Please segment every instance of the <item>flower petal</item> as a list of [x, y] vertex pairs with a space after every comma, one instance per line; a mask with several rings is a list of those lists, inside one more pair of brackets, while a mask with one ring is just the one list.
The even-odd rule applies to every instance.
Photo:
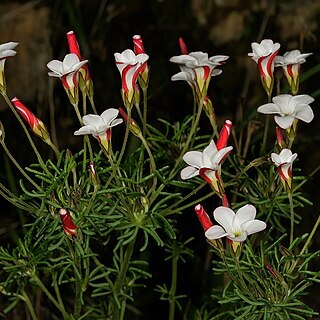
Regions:
[[235, 215], [234, 211], [229, 208], [223, 206], [219, 206], [221, 207], [216, 208], [213, 213], [215, 220], [225, 229], [227, 233], [232, 233], [232, 229], [233, 221], [235, 217]]
[[247, 204], [239, 209], [236, 213], [236, 216], [241, 224], [254, 219], [256, 215], [256, 209], [253, 205]]
[[293, 96], [291, 100], [292, 103], [297, 106], [299, 104], [307, 104], [307, 105], [313, 102], [314, 100], [314, 98], [308, 95], [296, 95], [298, 96]]
[[63, 73], [63, 71], [62, 62], [58, 60], [53, 60], [48, 63], [47, 62], [47, 67], [52, 71], [56, 73], [58, 73], [62, 75]]
[[106, 110], [101, 114], [101, 117], [108, 126], [118, 115], [119, 114], [119, 110], [114, 108], [110, 108]]
[[209, 240], [213, 240], [221, 238], [227, 235], [226, 231], [220, 226], [216, 225], [215, 225], [211, 227], [205, 232], [206, 239], [207, 237]]
[[183, 156], [183, 160], [189, 165], [193, 166], [199, 169], [199, 168], [203, 167], [202, 157], [202, 153], [198, 151], [189, 151]]
[[265, 114], [269, 114], [280, 113], [280, 109], [279, 106], [274, 103], [268, 103], [261, 106], [256, 110], [259, 112]]
[[294, 120], [294, 117], [292, 116], [285, 116], [281, 117], [279, 116], [275, 116], [274, 118], [276, 123], [283, 129], [288, 129], [292, 124]]
[[303, 108], [296, 113], [295, 117], [300, 120], [305, 121], [303, 122], [309, 123], [313, 120], [314, 116], [314, 114], [312, 108], [308, 105], [304, 105], [304, 108]]
[[90, 125], [87, 125], [80, 128], [80, 129], [74, 132], [74, 135], [80, 135], [91, 134], [95, 134], [96, 132], [96, 128], [94, 126]]
[[189, 166], [187, 167], [182, 170], [180, 174], [181, 178], [181, 179], [186, 180], [198, 175], [199, 175], [199, 170], [191, 166]]
[[101, 117], [98, 115], [91, 114], [83, 116], [83, 123], [86, 125], [91, 125], [97, 128], [100, 126], [105, 124]]
[[247, 231], [245, 232], [249, 235], [254, 233], [259, 232], [265, 229], [267, 225], [266, 224], [265, 222], [258, 220], [252, 220], [254, 221], [249, 221], [243, 224], [242, 225], [242, 230]]
[[116, 119], [112, 121], [109, 125], [110, 128], [118, 125], [122, 123], [123, 123], [123, 119]]

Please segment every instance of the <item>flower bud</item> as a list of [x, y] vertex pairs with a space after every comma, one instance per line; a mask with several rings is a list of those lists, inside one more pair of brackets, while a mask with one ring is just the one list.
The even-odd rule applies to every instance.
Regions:
[[285, 144], [281, 130], [282, 129], [277, 126], [276, 127], [277, 143], [279, 146], [281, 150], [285, 147]]
[[92, 183], [95, 187], [100, 185], [100, 181], [98, 176], [96, 172], [94, 167], [94, 163], [92, 162], [90, 162], [89, 166], [89, 170]]
[[194, 209], [201, 224], [205, 232], [206, 231], [213, 225], [213, 224], [210, 219], [208, 215], [201, 204], [197, 204]]
[[11, 101], [19, 113], [28, 123], [33, 132], [40, 137], [43, 141], [47, 143], [51, 142], [50, 137], [48, 131], [43, 122], [34, 115], [17, 97], [16, 97], [11, 100]]
[[224, 125], [221, 131], [216, 145], [218, 150], [220, 150], [226, 147], [227, 145], [230, 134], [231, 133], [232, 123], [230, 120], [226, 120]]
[[70, 240], [71, 239], [76, 236], [77, 236], [77, 230], [78, 228], [73, 222], [69, 211], [64, 208], [59, 209], [59, 213], [63, 227], [63, 230]]
[[[131, 118], [130, 120], [129, 129], [135, 136], [140, 137], [142, 134], [141, 130], [137, 123]], [[124, 110], [120, 107], [119, 110], [120, 113], [126, 123], [127, 123], [128, 119], [128, 117]]]
[[179, 37], [179, 42], [180, 50], [182, 55], [188, 55], [188, 50], [186, 45], [182, 37]]
[[[144, 91], [148, 86], [149, 80], [149, 67], [147, 63], [148, 62], [144, 62], [142, 67], [139, 73], [139, 77], [138, 80], [141, 87]], [[133, 38], [134, 47], [134, 51], [136, 55], [141, 54], [145, 54], [144, 46], [143, 43], [142, 39], [140, 35], [135, 35]]]

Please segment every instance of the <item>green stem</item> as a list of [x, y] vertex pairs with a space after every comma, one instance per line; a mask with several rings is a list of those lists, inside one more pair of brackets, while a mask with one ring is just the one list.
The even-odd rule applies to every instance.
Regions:
[[36, 317], [35, 311], [29, 298], [29, 297], [25, 291], [24, 289], [25, 288], [21, 289], [21, 294], [22, 292], [23, 299], [26, 304], [29, 311], [30, 315], [32, 319], [33, 320], [37, 320], [37, 315]]
[[289, 191], [288, 195], [290, 206], [290, 245], [293, 241], [294, 237], [294, 223], [295, 225], [294, 216], [294, 209], [293, 204], [292, 193], [290, 192]]
[[48, 170], [45, 164], [32, 139], [25, 125], [15, 108], [12, 104], [6, 93], [2, 93], [2, 95], [4, 98], [7, 104], [11, 110], [12, 111], [22, 127], [32, 148], [33, 149], [36, 156], [40, 165], [45, 172], [50, 175], [52, 174], [48, 171]]
[[[76, 282], [75, 285], [75, 295], [74, 314], [74, 318], [77, 319], [80, 317], [82, 306], [81, 300], [82, 288], [82, 277], [75, 273]], [[79, 254], [76, 249], [74, 259], [76, 267], [81, 275], [81, 263]]]
[[70, 319], [68, 315], [64, 309], [64, 306], [61, 306], [59, 303], [47, 289], [46, 287], [39, 278], [35, 275], [34, 274], [32, 278], [35, 282], [46, 295], [49, 299], [63, 315], [63, 319], [68, 320]]
[[60, 155], [60, 152], [57, 147], [53, 144], [51, 140], [50, 140], [46, 142], [51, 148], [55, 153], [55, 154], [57, 158], [58, 159]]
[[265, 152], [266, 145], [268, 134], [268, 132], [270, 124], [270, 117], [272, 116], [268, 115], [267, 114], [266, 119], [264, 133], [263, 138], [263, 142], [261, 148], [261, 154], [264, 154]]
[[147, 88], [145, 88], [141, 91], [143, 91], [143, 134], [144, 136], [146, 132], [147, 116]]
[[177, 282], [178, 261], [178, 256], [176, 256], [174, 255], [172, 259], [172, 276], [170, 293], [169, 304], [169, 320], [174, 320], [175, 318], [175, 298]]
[[77, 117], [81, 125], [83, 125], [82, 117], [81, 116], [78, 105], [77, 104], [73, 104], [73, 106], [75, 110]]
[[20, 172], [35, 188], [40, 191], [43, 191], [39, 185], [31, 178], [19, 164], [15, 159], [11, 153], [6, 146], [5, 142], [2, 140], [0, 142], [5, 152], [12, 162]]
[[95, 106], [94, 101], [92, 97], [89, 97], [89, 100], [92, 108], [95, 114], [97, 114], [97, 111]]
[[[114, 288], [114, 296], [118, 298], [121, 292], [126, 275], [128, 269], [130, 264], [131, 258], [133, 253], [136, 240], [136, 238], [134, 238], [127, 246], [123, 261], [120, 265], [120, 271], [115, 283]], [[116, 320], [121, 319], [119, 315], [119, 307], [120, 307], [117, 302], [118, 301], [114, 301], [113, 316], [115, 317], [112, 319]]]

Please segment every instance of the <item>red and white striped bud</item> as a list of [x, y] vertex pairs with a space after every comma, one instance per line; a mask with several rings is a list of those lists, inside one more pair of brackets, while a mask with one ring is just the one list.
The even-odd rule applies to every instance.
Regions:
[[16, 97], [11, 100], [11, 101], [19, 113], [28, 123], [33, 132], [40, 137], [43, 141], [47, 143], [51, 142], [50, 137], [48, 131], [43, 122], [34, 115], [17, 97]]
[[197, 204], [194, 209], [201, 224], [205, 232], [206, 231], [213, 225], [213, 224], [211, 220], [201, 204]]
[[281, 150], [285, 147], [285, 144], [281, 130], [282, 129], [277, 126], [276, 127], [276, 133], [277, 139], [277, 143], [279, 146]]
[[94, 163], [92, 162], [90, 162], [89, 166], [89, 170], [91, 178], [92, 183], [94, 186], [98, 186], [100, 185], [100, 181], [98, 176], [96, 172], [94, 167]]
[[[150, 69], [147, 62], [148, 61], [144, 62], [142, 67], [140, 70], [139, 74], [139, 78], [138, 80], [141, 87], [144, 91], [148, 86], [149, 80], [149, 75]], [[142, 38], [140, 35], [137, 35], [133, 36], [134, 51], [136, 55], [141, 54], [145, 54], [145, 51], [143, 43]]]
[[216, 145], [218, 150], [220, 150], [226, 147], [227, 145], [230, 134], [231, 133], [232, 123], [230, 120], [226, 120], [224, 125], [221, 131]]
[[[81, 90], [87, 94], [89, 98], [93, 98], [93, 84], [87, 63], [79, 69], [79, 86]], [[76, 37], [73, 31], [71, 31], [66, 34], [70, 53], [73, 53], [77, 55], [80, 61], [84, 61], [81, 55], [80, 48]]]
[[71, 239], [76, 236], [77, 236], [77, 231], [78, 227], [73, 222], [69, 211], [64, 208], [59, 209], [59, 213], [65, 234]]

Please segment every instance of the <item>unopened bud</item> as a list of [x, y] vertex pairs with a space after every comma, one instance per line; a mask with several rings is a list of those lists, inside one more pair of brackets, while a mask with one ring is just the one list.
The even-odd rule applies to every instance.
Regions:
[[94, 167], [94, 163], [92, 162], [90, 162], [89, 167], [90, 174], [92, 183], [94, 186], [98, 186], [100, 185], [100, 181], [98, 176], [96, 172]]
[[[140, 129], [140, 128], [136, 122], [135, 122], [131, 117], [129, 127], [130, 132], [132, 132], [135, 136], [139, 137], [143, 134], [142, 133]], [[128, 119], [128, 117], [125, 111], [120, 107], [119, 110], [120, 113], [126, 123], [127, 123]]]
[[232, 126], [232, 122], [230, 120], [226, 120], [224, 125], [221, 131], [216, 145], [218, 150], [220, 150], [226, 147], [231, 131]]
[[179, 38], [179, 42], [180, 50], [182, 55], [188, 55], [188, 50], [186, 45], [182, 37]]
[[59, 214], [62, 222], [64, 233], [71, 239], [77, 235], [77, 227], [73, 222], [69, 211], [64, 208], [62, 208], [59, 210]]
[[197, 204], [194, 209], [201, 224], [205, 232], [206, 231], [214, 224], [211, 221], [211, 220], [201, 204]]

